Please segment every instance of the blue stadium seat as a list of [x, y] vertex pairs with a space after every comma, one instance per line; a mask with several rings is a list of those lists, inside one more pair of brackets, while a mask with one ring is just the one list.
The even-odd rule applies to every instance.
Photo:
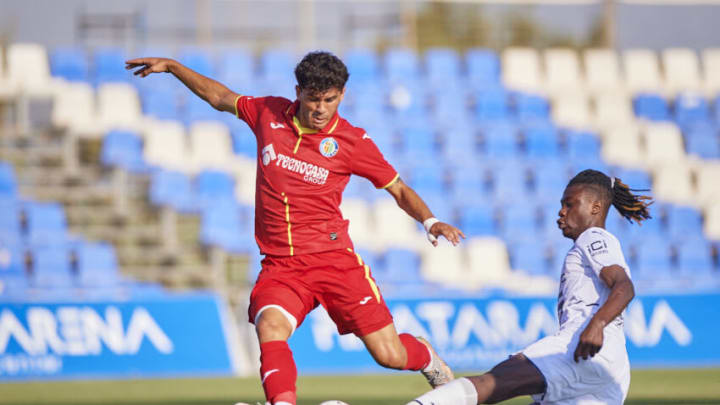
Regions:
[[468, 237], [477, 236], [496, 235], [498, 233], [494, 210], [490, 205], [484, 204], [473, 204], [460, 209], [460, 228]]
[[81, 286], [88, 287], [104, 287], [115, 286], [119, 282], [118, 263], [113, 246], [107, 243], [86, 243], [79, 244], [76, 251], [77, 258], [78, 280]]
[[720, 159], [720, 141], [717, 136], [686, 136], [685, 141], [685, 148], [688, 154], [695, 155], [703, 159]]
[[[435, 217], [439, 218], [443, 222], [455, 224], [456, 222], [456, 213], [454, 204], [448, 199], [447, 192], [441, 189], [420, 188], [416, 190], [426, 203], [433, 213]], [[417, 225], [418, 230], [424, 232], [422, 224], [418, 222]]]
[[254, 78], [254, 59], [251, 53], [244, 49], [237, 48], [227, 49], [220, 52], [218, 68], [218, 76], [222, 83], [241, 94], [249, 94], [246, 89], [250, 86]]
[[545, 246], [537, 241], [523, 241], [509, 244], [510, 251], [511, 267], [515, 270], [522, 270], [529, 274], [536, 275], [547, 275], [550, 273], [549, 264], [546, 254]]
[[655, 121], [664, 121], [670, 119], [669, 109], [666, 101], [660, 94], [641, 94], [635, 97], [633, 102], [635, 113], [638, 117], [644, 118]]
[[437, 192], [444, 192], [446, 180], [444, 171], [440, 168], [422, 164], [420, 165], [416, 165], [411, 168], [409, 178], [409, 183], [416, 191], [421, 190], [427, 190]]
[[500, 86], [500, 62], [497, 54], [494, 50], [479, 48], [470, 49], [466, 54], [466, 61], [469, 79], [473, 87], [477, 89], [492, 88]]
[[149, 193], [150, 201], [154, 204], [164, 206], [168, 206], [180, 212], [187, 213], [192, 213], [196, 211], [198, 206], [194, 193], [190, 179], [182, 173], [178, 172], [163, 170], [157, 170], [152, 176]]
[[623, 183], [627, 185], [633, 189], [650, 190], [652, 187], [652, 182], [650, 176], [647, 172], [640, 170], [619, 168], [612, 171], [614, 176], [620, 179]]
[[52, 246], [32, 249], [31, 253], [32, 257], [32, 284], [37, 287], [46, 288], [60, 288], [72, 286], [74, 283], [71, 266], [71, 259], [70, 252], [66, 246]]
[[549, 120], [550, 105], [547, 99], [541, 96], [532, 94], [520, 93], [515, 96], [515, 106], [518, 119], [524, 122], [541, 121], [545, 121]]
[[507, 92], [501, 89], [488, 89], [490, 90], [481, 91], [476, 94], [475, 105], [475, 115], [477, 119], [483, 121], [504, 120], [510, 118], [509, 97]]
[[474, 162], [478, 160], [478, 156], [481, 152], [479, 148], [478, 135], [475, 127], [471, 125], [460, 123], [455, 127], [451, 122], [450, 126], [446, 126], [441, 129], [439, 133], [442, 145], [442, 153], [445, 160], [446, 164], [453, 165], [459, 162], [467, 163], [468, 162]]
[[215, 77], [217, 76], [211, 53], [202, 48], [192, 47], [187, 47], [180, 50], [177, 57], [178, 61], [187, 67], [207, 77]]
[[235, 154], [242, 155], [249, 158], [254, 159], [257, 157], [257, 142], [255, 136], [250, 128], [244, 124], [237, 126], [231, 130], [231, 135], [233, 143], [233, 150]]
[[27, 240], [30, 245], [34, 247], [57, 246], [65, 245], [68, 241], [67, 226], [65, 214], [62, 205], [55, 203], [34, 203], [27, 203], [24, 210], [27, 221]]
[[392, 48], [387, 51], [384, 58], [385, 64], [385, 72], [386, 76], [390, 81], [407, 80], [417, 79], [419, 76], [419, 63], [417, 54], [413, 50], [405, 48]]
[[468, 108], [464, 92], [448, 91], [437, 92], [434, 96], [433, 109], [433, 116], [438, 123], [438, 127], [446, 127], [448, 123], [463, 122], [471, 121], [472, 116]]
[[481, 164], [463, 164], [466, 162], [473, 162], [474, 160], [458, 161], [449, 163], [447, 171], [449, 174], [449, 183], [453, 199], [462, 205], [472, 204], [486, 199], [487, 195], [485, 187], [487, 178], [487, 167]]
[[53, 76], [61, 77], [69, 81], [87, 81], [89, 77], [89, 65], [88, 56], [85, 50], [79, 47], [58, 47], [51, 52], [50, 61], [51, 72]]
[[700, 95], [688, 93], [682, 93], [676, 97], [674, 104], [674, 118], [681, 126], [686, 123], [709, 120], [709, 107], [706, 99]]
[[527, 202], [523, 203], [519, 200], [509, 205], [501, 207], [502, 225], [503, 231], [502, 233], [505, 239], [514, 242], [525, 241], [530, 238], [534, 239], [536, 234], [536, 230], [538, 223], [538, 213], [537, 206], [533, 203]]
[[0, 161], [0, 197], [13, 197], [17, 195], [17, 182], [14, 169], [12, 165]]
[[545, 201], [555, 203], [560, 201], [562, 194], [570, 179], [569, 172], [566, 164], [561, 159], [551, 159], [544, 162], [536, 164], [531, 171], [535, 193], [538, 198]]
[[648, 235], [647, 237], [637, 240], [636, 251], [636, 265], [633, 270], [633, 276], [639, 279], [657, 279], [668, 278], [673, 268], [672, 258], [673, 250], [672, 244], [665, 238], [654, 235]]
[[517, 134], [517, 128], [511, 124], [503, 123], [501, 124], [488, 126], [483, 129], [484, 151], [484, 155], [492, 159], [498, 159], [515, 158], [519, 156], [519, 152]]
[[249, 258], [248, 263], [248, 269], [247, 280], [251, 285], [255, 283], [262, 269], [262, 264], [263, 256], [259, 252], [257, 248], [251, 249], [248, 254]]
[[288, 51], [277, 49], [271, 49], [262, 53], [260, 60], [260, 65], [263, 76], [267, 79], [275, 80], [280, 79], [286, 80], [292, 78], [293, 73], [296, 63], [294, 54]]
[[557, 130], [551, 125], [530, 125], [524, 132], [526, 154], [530, 158], [555, 158], [559, 156], [559, 146]]
[[428, 128], [422, 127], [413, 127], [411, 128], [404, 128], [399, 132], [403, 146], [406, 155], [411, 157], [432, 155], [437, 149], [437, 144], [435, 140], [435, 133]]
[[590, 132], [570, 131], [567, 133], [566, 140], [567, 152], [569, 157], [574, 160], [581, 161], [587, 159], [596, 159], [600, 157], [600, 138], [595, 134]]
[[415, 284], [422, 283], [422, 279], [420, 273], [420, 256], [415, 252], [410, 250], [397, 248], [393, 248], [386, 251], [384, 255], [385, 269], [385, 277], [382, 281], [392, 283]]
[[501, 163], [497, 164], [492, 168], [493, 190], [493, 194], [496, 200], [502, 202], [513, 202], [519, 199], [526, 199], [529, 193], [528, 186], [528, 178], [526, 168], [522, 160], [516, 159], [509, 159]]
[[19, 238], [8, 238], [0, 237], [0, 277], [12, 276], [13, 277], [26, 277], [25, 266], [25, 251]]
[[195, 121], [203, 121], [207, 120], [214, 121], [223, 121], [223, 115], [226, 115], [227, 113], [215, 110], [204, 100], [192, 94], [188, 94], [185, 103], [185, 112], [182, 117], [185, 124], [189, 126]]
[[379, 62], [377, 53], [370, 49], [355, 48], [347, 51], [344, 56], [344, 61], [346, 64], [350, 75], [350, 79], [354, 85], [363, 84], [375, 81], [379, 75]]
[[427, 77], [431, 84], [444, 84], [448, 82], [457, 80], [461, 76], [460, 65], [460, 58], [458, 54], [454, 49], [448, 48], [430, 48], [425, 53], [425, 64]]
[[252, 252], [255, 246], [254, 235], [250, 221], [242, 217], [242, 209], [235, 201], [226, 199], [217, 202], [212, 205], [205, 208], [202, 212], [202, 217], [200, 235], [200, 240], [207, 245], [216, 246], [233, 253], [248, 253]]
[[702, 237], [698, 238], [689, 238], [678, 246], [678, 267], [681, 273], [686, 276], [702, 278], [704, 276], [712, 275], [714, 266], [712, 256], [712, 248], [710, 243]]
[[428, 112], [426, 91], [428, 90], [422, 82], [414, 80], [402, 80], [398, 79], [390, 89], [389, 97], [390, 105], [397, 114], [395, 116], [396, 124], [401, 126], [410, 124], [419, 119], [427, 119]]
[[104, 165], [111, 167], [118, 167], [136, 173], [146, 172], [149, 169], [143, 159], [143, 143], [139, 135], [135, 132], [122, 130], [111, 130], [103, 139], [101, 154], [101, 160]]
[[[132, 74], [125, 69], [125, 60], [129, 59], [124, 51], [119, 48], [106, 47], [96, 49], [94, 53], [94, 75], [96, 84], [101, 84], [107, 82], [125, 82], [131, 80]], [[141, 55], [144, 56], [162, 56], [160, 55]]]
[[380, 267], [379, 261], [380, 261], [378, 256], [375, 252], [362, 248], [358, 248], [354, 250], [356, 254], [360, 255], [361, 259], [362, 259], [363, 263], [369, 267], [373, 273], [382, 271]]
[[235, 181], [228, 173], [214, 170], [205, 170], [198, 174], [195, 179], [194, 186], [194, 192], [196, 200], [200, 207], [206, 207], [212, 205], [214, 202], [222, 200], [234, 200]]
[[678, 241], [694, 237], [702, 237], [703, 233], [703, 220], [702, 215], [698, 210], [691, 207], [684, 206], [672, 205], [667, 213], [667, 218], [668, 232], [671, 237]]
[[146, 90], [141, 92], [141, 101], [144, 114], [162, 120], [179, 120], [181, 116], [180, 102], [182, 98], [178, 94], [177, 92], [171, 89], [157, 89], [152, 91]]

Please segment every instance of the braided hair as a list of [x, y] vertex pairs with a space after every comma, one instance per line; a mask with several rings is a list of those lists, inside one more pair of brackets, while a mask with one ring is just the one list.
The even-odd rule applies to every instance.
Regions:
[[640, 224], [644, 220], [652, 218], [648, 208], [653, 202], [652, 197], [635, 194], [632, 192], [643, 191], [650, 191], [645, 189], [634, 189], [625, 184], [618, 178], [611, 178], [599, 171], [588, 169], [579, 173], [569, 181], [567, 188], [574, 185], [589, 185], [599, 192], [606, 202], [613, 205], [621, 215], [631, 223], [635, 221]]

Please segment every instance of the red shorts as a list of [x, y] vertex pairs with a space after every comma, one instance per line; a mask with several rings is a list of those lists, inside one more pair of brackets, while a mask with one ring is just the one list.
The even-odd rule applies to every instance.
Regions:
[[306, 315], [320, 304], [325, 308], [341, 334], [353, 333], [358, 336], [363, 336], [378, 330], [392, 323], [392, 317], [371, 275], [369, 266], [365, 265], [359, 255], [348, 249], [293, 256], [267, 256], [262, 262], [262, 270], [252, 291], [248, 313], [250, 322], [254, 323], [256, 313], [269, 305], [281, 307], [296, 319], [298, 326], [302, 323]]

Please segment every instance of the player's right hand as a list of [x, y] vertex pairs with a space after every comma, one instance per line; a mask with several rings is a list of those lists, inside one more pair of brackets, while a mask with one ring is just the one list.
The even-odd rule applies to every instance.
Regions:
[[143, 67], [133, 72], [134, 75], [144, 77], [152, 73], [160, 73], [169, 72], [170, 63], [174, 62], [172, 59], [164, 58], [146, 57], [148, 58], [137, 58], [126, 61], [126, 69], [129, 70], [139, 67]]

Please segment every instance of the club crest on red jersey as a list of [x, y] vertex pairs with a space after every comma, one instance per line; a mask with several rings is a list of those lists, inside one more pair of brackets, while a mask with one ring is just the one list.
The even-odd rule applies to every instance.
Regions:
[[322, 140], [319, 145], [319, 150], [322, 155], [326, 157], [330, 158], [336, 155], [339, 149], [338, 143], [333, 137], [329, 137]]

